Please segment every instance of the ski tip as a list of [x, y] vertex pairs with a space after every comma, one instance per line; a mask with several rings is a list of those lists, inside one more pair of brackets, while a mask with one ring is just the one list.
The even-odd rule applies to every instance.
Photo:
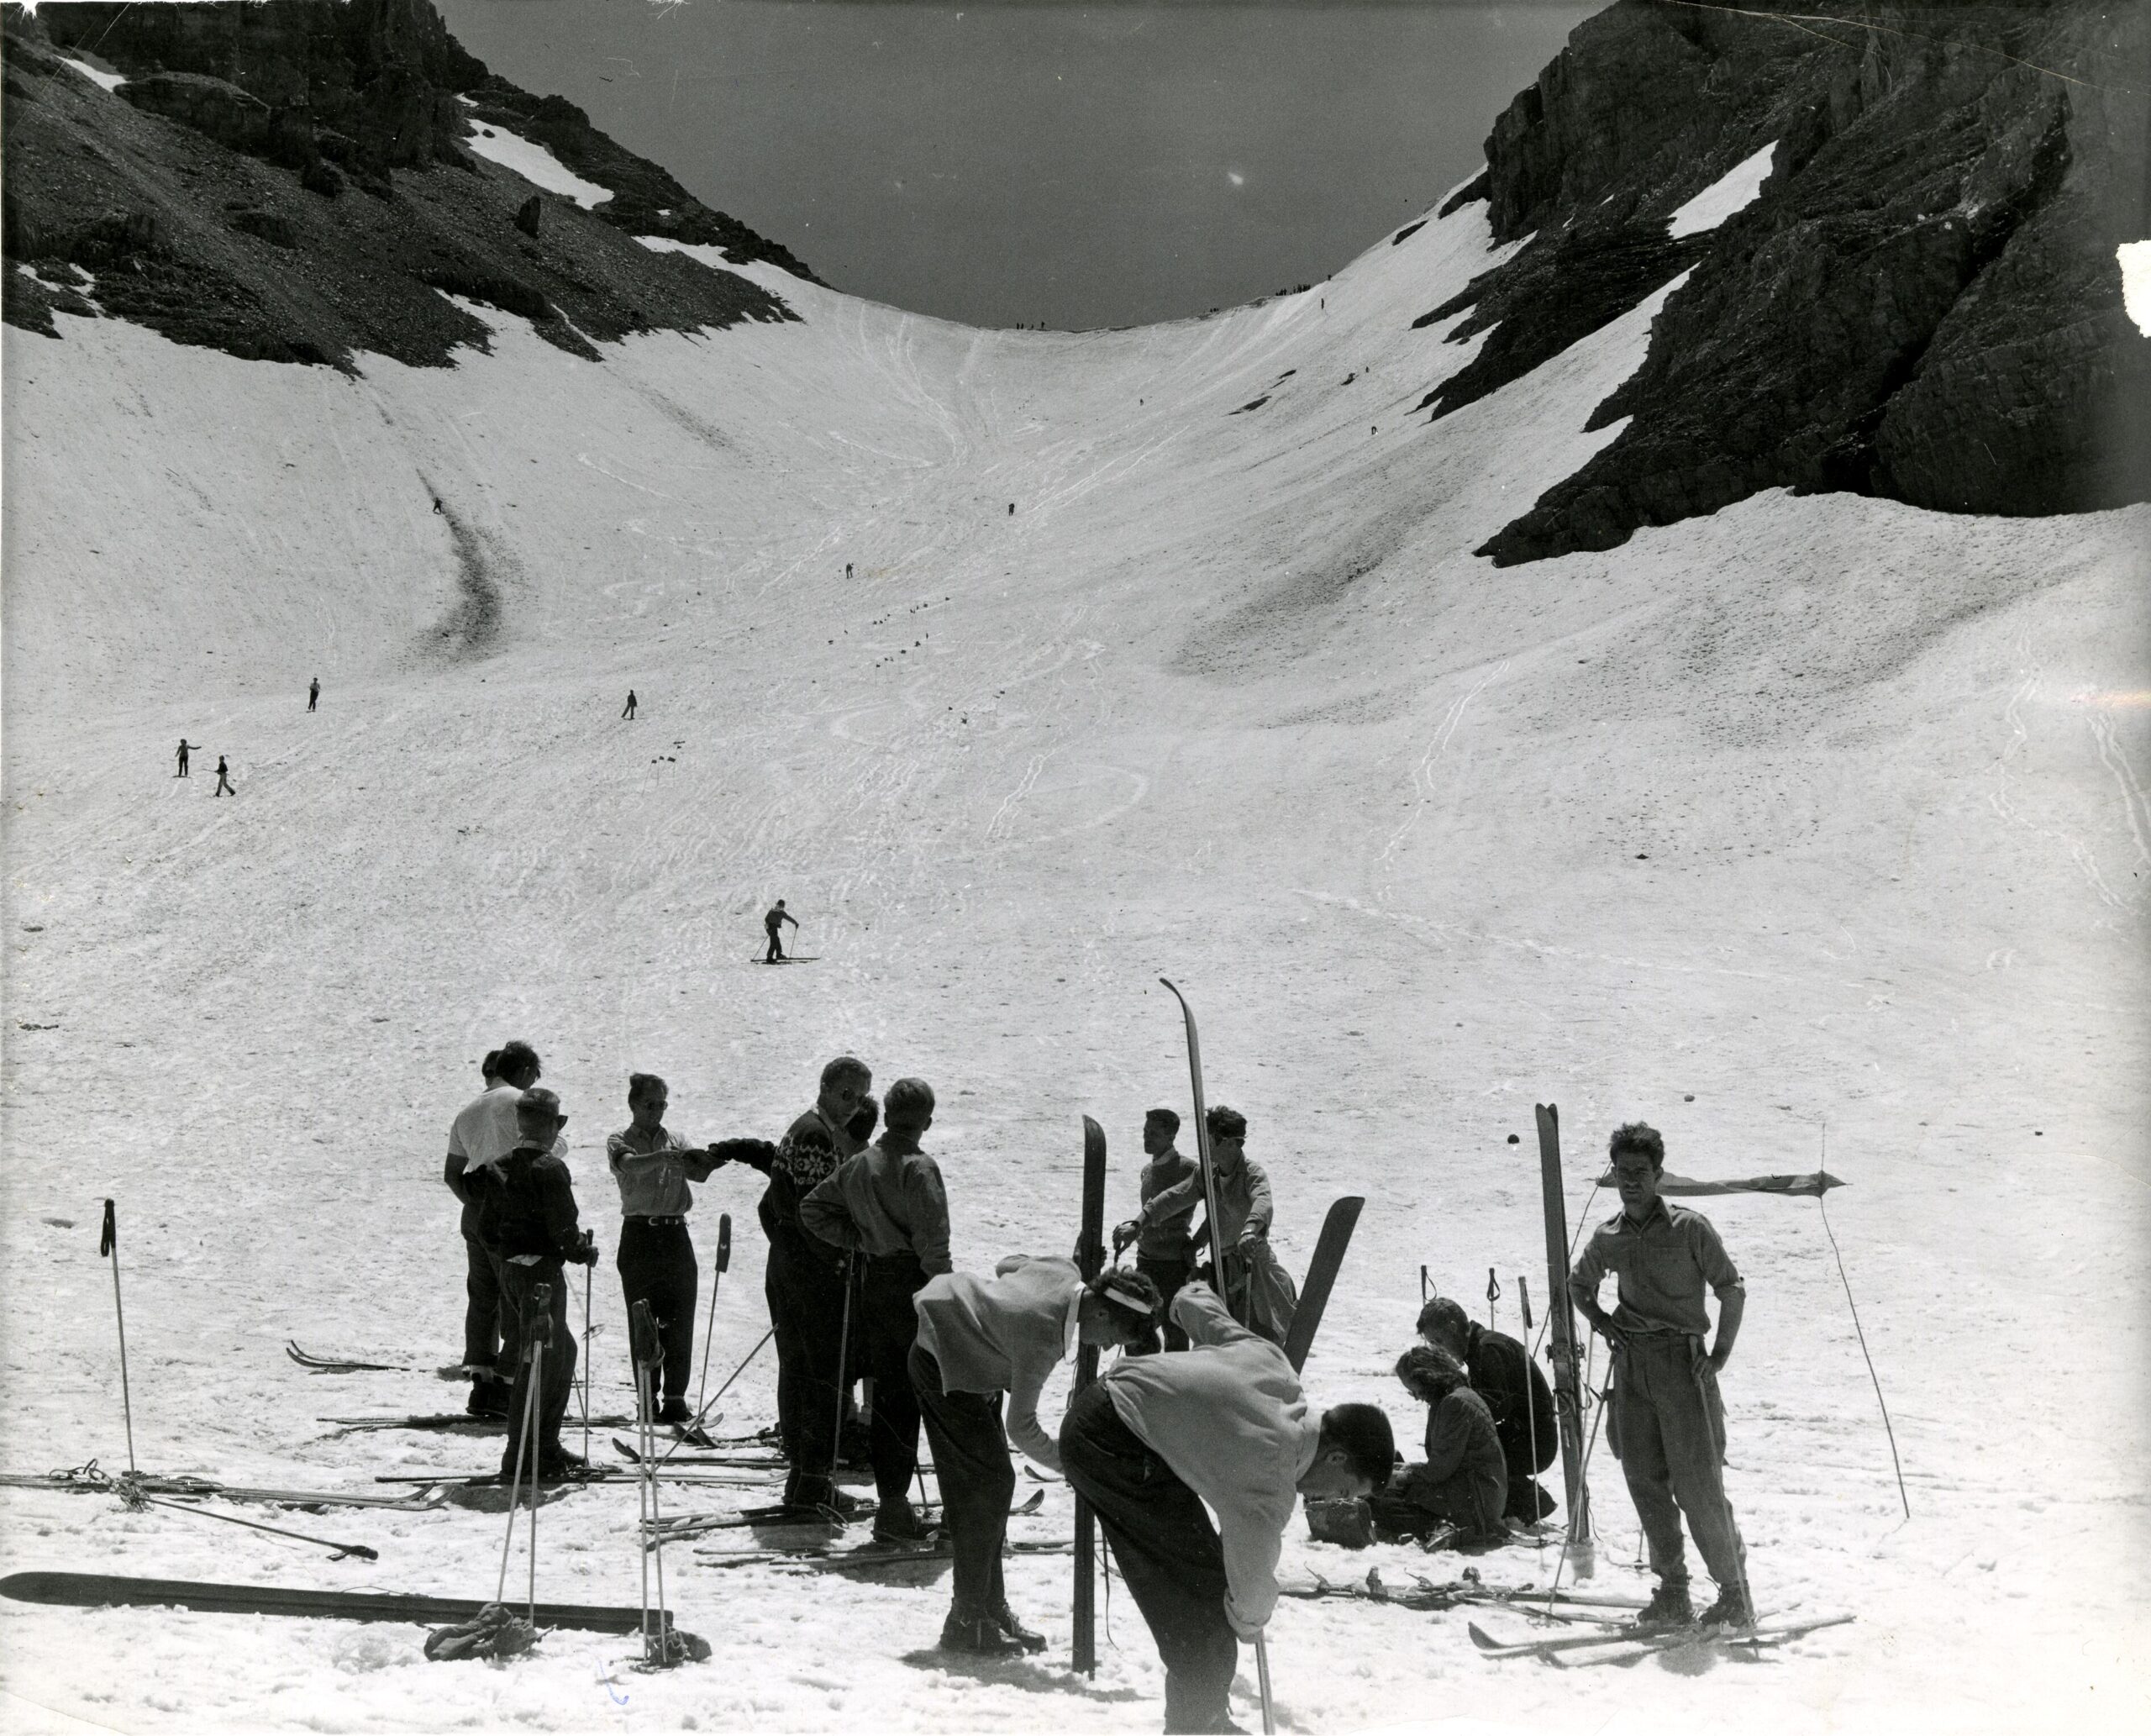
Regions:
[[1482, 1650], [1499, 1651], [1504, 1649], [1501, 1643], [1489, 1634], [1475, 1623], [1467, 1623], [1467, 1629], [1469, 1635], [1475, 1645]]

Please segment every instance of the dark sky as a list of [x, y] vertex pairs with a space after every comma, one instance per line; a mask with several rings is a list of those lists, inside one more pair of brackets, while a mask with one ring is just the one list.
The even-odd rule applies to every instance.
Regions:
[[985, 325], [1119, 326], [1199, 312], [1325, 276], [1476, 170], [1491, 121], [1596, 5], [1565, 3], [1258, 4], [827, 3], [827, 0], [435, 0], [465, 48], [525, 89], [569, 97], [623, 145], [666, 166], [697, 196], [787, 245], [835, 287], [907, 308]]

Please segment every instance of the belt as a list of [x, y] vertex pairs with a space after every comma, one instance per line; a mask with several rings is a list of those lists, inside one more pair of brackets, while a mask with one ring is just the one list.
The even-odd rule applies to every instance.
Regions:
[[685, 1215], [642, 1215], [639, 1214], [628, 1218], [625, 1222], [644, 1223], [655, 1226], [679, 1226], [686, 1224], [687, 1220]]

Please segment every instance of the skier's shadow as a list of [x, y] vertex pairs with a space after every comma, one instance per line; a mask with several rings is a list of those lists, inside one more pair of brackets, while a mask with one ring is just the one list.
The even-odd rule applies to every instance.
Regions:
[[934, 1647], [903, 1654], [901, 1660], [907, 1665], [981, 1682], [1006, 1686], [1032, 1692], [1071, 1694], [1100, 1702], [1129, 1702], [1150, 1697], [1146, 1690], [1136, 1686], [1101, 1687], [1070, 1670], [1044, 1665], [1028, 1658], [995, 1658], [946, 1652]]

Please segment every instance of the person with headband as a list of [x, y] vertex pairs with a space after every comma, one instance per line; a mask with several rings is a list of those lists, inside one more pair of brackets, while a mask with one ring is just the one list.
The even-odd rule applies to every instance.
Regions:
[[953, 1600], [939, 1639], [942, 1649], [997, 1656], [1042, 1649], [1045, 1640], [1016, 1618], [1007, 1601], [1001, 1567], [1008, 1507], [1015, 1486], [1010, 1443], [1049, 1470], [1062, 1469], [1058, 1443], [1039, 1423], [1039, 1403], [1046, 1381], [1079, 1343], [1127, 1349], [1154, 1348], [1160, 1297], [1155, 1285], [1139, 1272], [1112, 1268], [1086, 1285], [1073, 1260], [1012, 1255], [1000, 1262], [991, 1281], [955, 1271], [931, 1278], [913, 1298], [918, 1332], [908, 1357], [908, 1371], [933, 1452], [954, 1552]]

